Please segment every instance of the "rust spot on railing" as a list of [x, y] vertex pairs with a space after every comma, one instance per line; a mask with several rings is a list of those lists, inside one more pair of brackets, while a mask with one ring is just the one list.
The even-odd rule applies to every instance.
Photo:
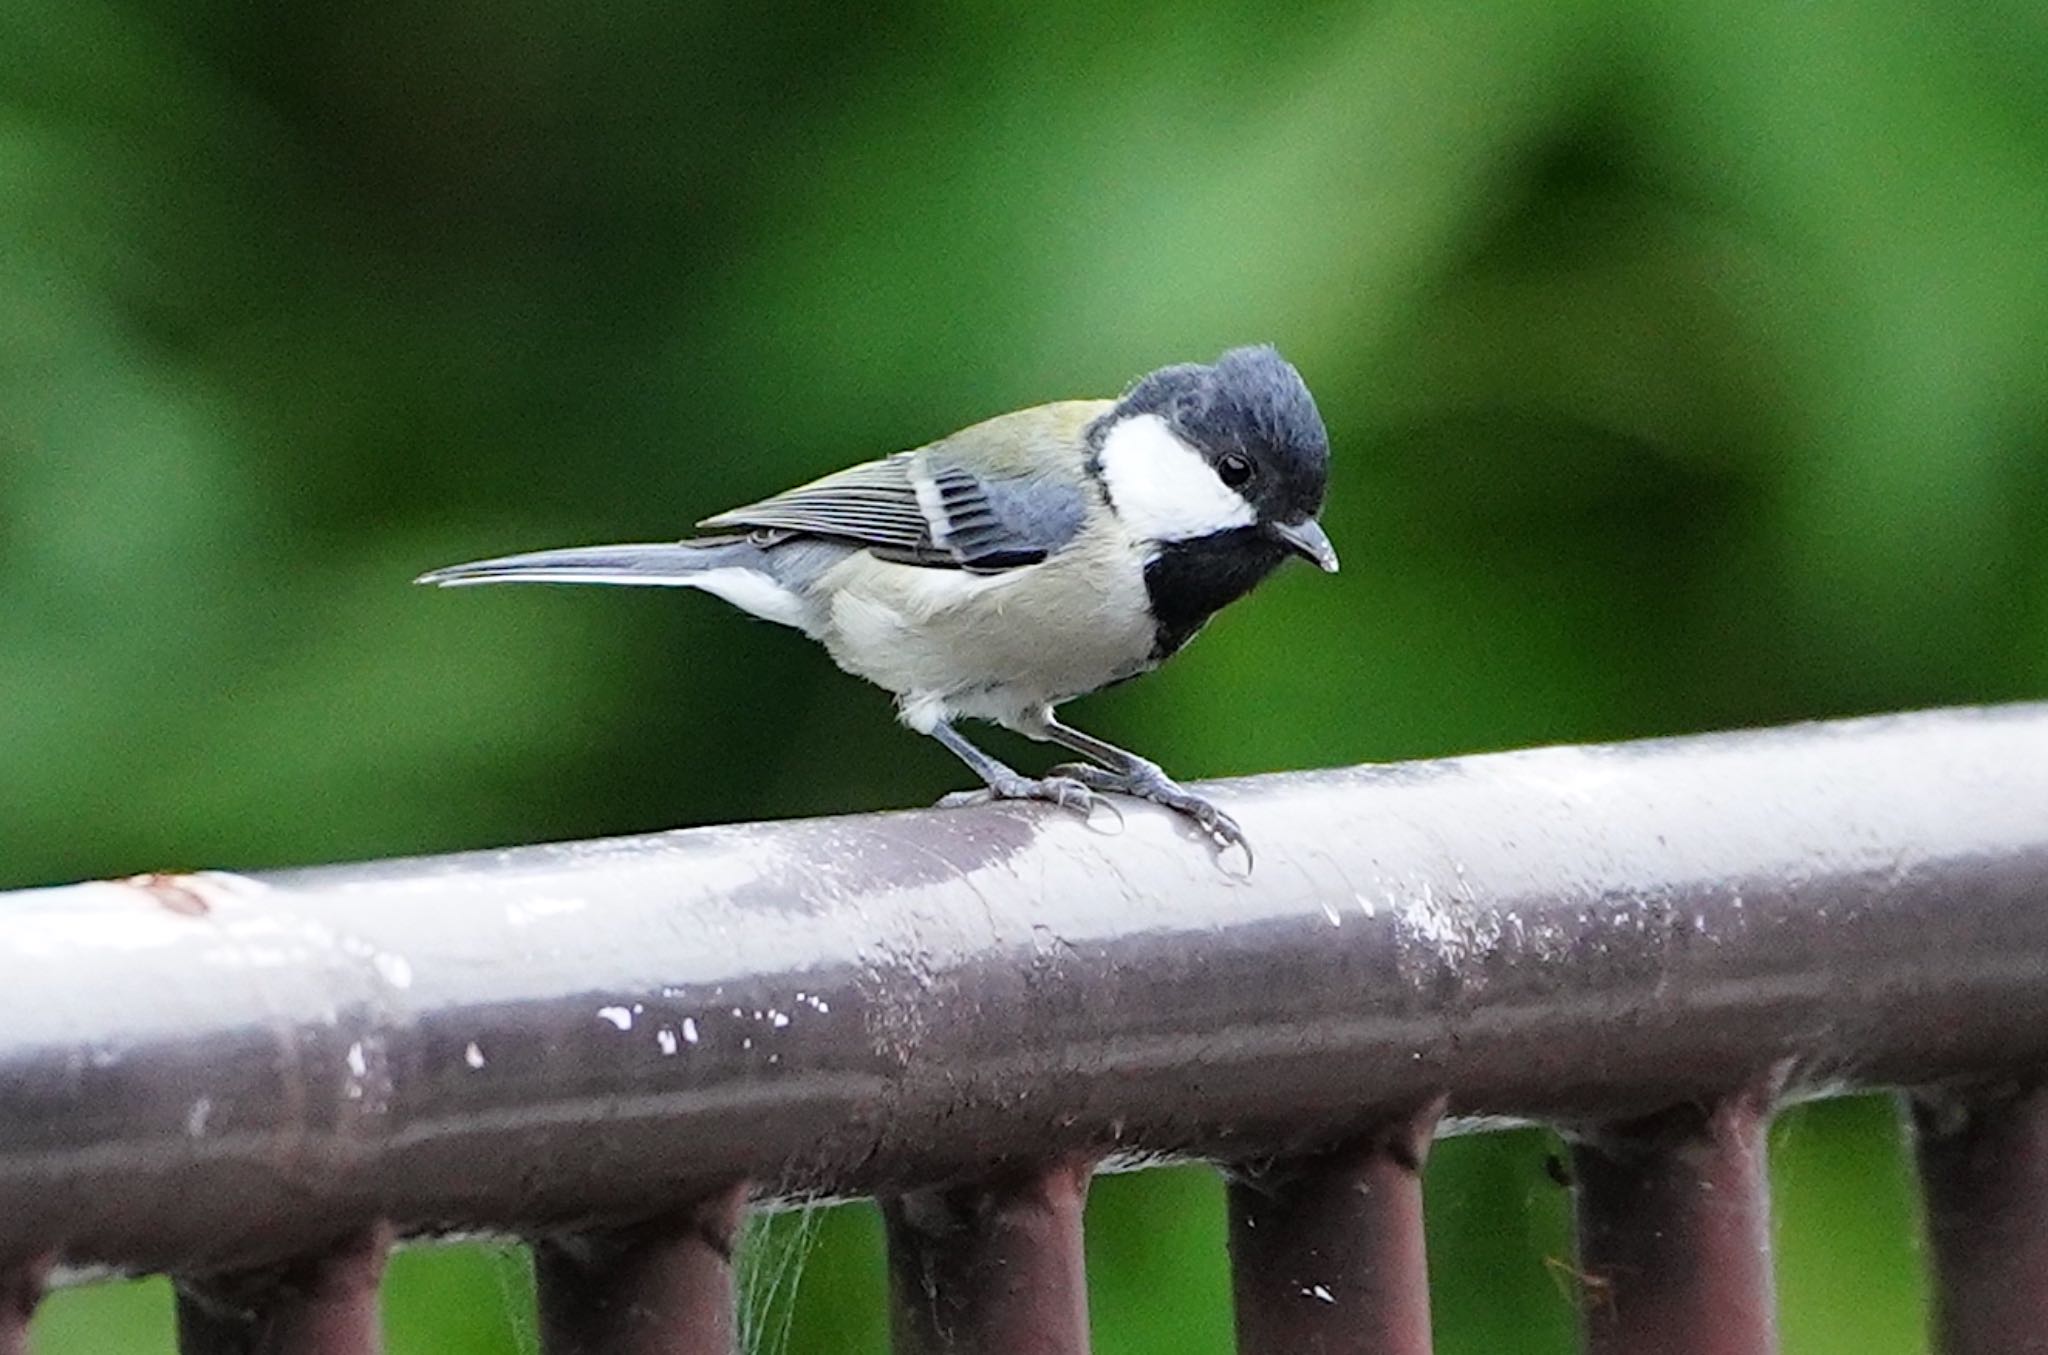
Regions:
[[199, 877], [189, 874], [158, 872], [147, 872], [128, 877], [120, 883], [139, 889], [167, 911], [189, 917], [206, 917], [212, 912], [212, 905], [205, 890], [199, 885]]

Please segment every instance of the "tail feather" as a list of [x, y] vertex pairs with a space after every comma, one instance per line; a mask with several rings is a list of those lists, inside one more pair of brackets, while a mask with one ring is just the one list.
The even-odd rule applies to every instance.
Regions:
[[814, 608], [801, 592], [804, 565], [815, 569], [818, 562], [807, 556], [795, 556], [787, 570], [769, 564], [766, 550], [743, 539], [709, 539], [676, 543], [618, 545], [547, 550], [471, 562], [437, 569], [419, 576], [417, 583], [446, 587], [502, 583], [548, 583], [688, 587], [708, 592], [759, 618], [811, 632]]
[[500, 583], [548, 583], [659, 586], [697, 586], [697, 576], [709, 570], [745, 564], [759, 555], [756, 549], [743, 542], [675, 542], [552, 549], [464, 563], [436, 569], [419, 576], [416, 583], [445, 587]]

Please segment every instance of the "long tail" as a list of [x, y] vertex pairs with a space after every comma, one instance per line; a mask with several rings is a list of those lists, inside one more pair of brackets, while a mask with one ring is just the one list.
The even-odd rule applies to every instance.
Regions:
[[445, 587], [500, 583], [548, 583], [688, 587], [708, 592], [757, 617], [814, 634], [815, 606], [803, 593], [801, 559], [790, 561], [786, 569], [770, 563], [767, 551], [747, 540], [726, 538], [672, 543], [618, 545], [547, 550], [453, 565], [422, 574], [415, 582]]
[[700, 586], [698, 576], [710, 570], [759, 564], [759, 549], [740, 541], [717, 541], [596, 546], [538, 551], [448, 566], [420, 575], [416, 583], [446, 587], [499, 583], [550, 583], [654, 586]]
[[446, 587], [466, 587], [471, 583], [636, 583], [645, 587], [695, 587], [755, 616], [814, 635], [818, 608], [805, 592], [805, 580], [821, 563], [813, 554], [770, 560], [770, 553], [750, 540], [729, 537], [671, 541], [637, 547], [570, 547], [565, 551], [536, 551], [423, 572], [416, 581]]

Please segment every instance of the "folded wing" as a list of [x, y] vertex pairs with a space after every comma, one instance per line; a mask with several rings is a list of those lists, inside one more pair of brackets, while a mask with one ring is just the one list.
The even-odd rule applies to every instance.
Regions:
[[1048, 475], [990, 475], [948, 458], [939, 445], [858, 465], [761, 501], [704, 519], [699, 525], [711, 530], [766, 529], [860, 545], [881, 558], [920, 565], [990, 572], [1036, 564], [1071, 539], [1081, 525], [1085, 506], [1082, 486]]

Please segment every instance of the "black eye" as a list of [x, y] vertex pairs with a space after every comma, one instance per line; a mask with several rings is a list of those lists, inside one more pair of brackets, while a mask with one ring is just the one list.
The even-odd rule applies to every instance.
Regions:
[[1253, 462], [1242, 453], [1230, 452], [1220, 457], [1216, 464], [1217, 473], [1224, 484], [1234, 489], [1242, 486], [1252, 478], [1255, 468]]

